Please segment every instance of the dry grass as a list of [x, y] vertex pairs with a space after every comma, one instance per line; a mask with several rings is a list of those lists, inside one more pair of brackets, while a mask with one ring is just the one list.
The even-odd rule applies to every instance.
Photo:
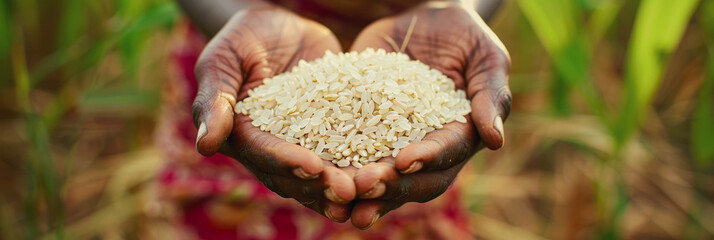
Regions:
[[[158, 148], [152, 144], [162, 80], [167, 78], [167, 42], [181, 37], [172, 35], [173, 28], [162, 23], [174, 23], [178, 12], [169, 1], [90, 1], [87, 6], [68, 0], [47, 3], [45, 10], [36, 7], [37, 1], [16, 1], [0, 3], [0, 56], [13, 64], [0, 67], [0, 129], [4, 134], [0, 138], [0, 239], [173, 239], [182, 235], [176, 227], [176, 211], [157, 197], [155, 179], [162, 162]], [[543, 57], [549, 55], [532, 26], [512, 0], [492, 25], [513, 56], [511, 84], [514, 94], [513, 113], [505, 124], [507, 144], [498, 152], [480, 152], [460, 176], [456, 184], [464, 190], [464, 201], [472, 212], [471, 222], [479, 239], [714, 239], [714, 173], [711, 166], [695, 160], [699, 158], [692, 135], [700, 103], [708, 100], [701, 95], [714, 71], [707, 70], [714, 47], [708, 28], [704, 10], [711, 7], [703, 1], [686, 29], [683, 39], [664, 66], [661, 86], [646, 109], [645, 120], [621, 143], [613, 135], [613, 128], [591, 109], [588, 97], [562, 79], [553, 63]], [[592, 39], [587, 78], [603, 100], [604, 109], [611, 109], [626, 102], [619, 94], [626, 87], [622, 80], [626, 66], [623, 60], [638, 2], [627, 1], [616, 14], [612, 25]], [[52, 22], [73, 11], [80, 18], [60, 21], [68, 23], [56, 29], [63, 37], [38, 24]], [[38, 39], [56, 38], [73, 39], [41, 44]], [[47, 9], [63, 9], [61, 14], [39, 14]], [[73, 28], [69, 23], [92, 23]], [[18, 50], [9, 58], [12, 47]]]

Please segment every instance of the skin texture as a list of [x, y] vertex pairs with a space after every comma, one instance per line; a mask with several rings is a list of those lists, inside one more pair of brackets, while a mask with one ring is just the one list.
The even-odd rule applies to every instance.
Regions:
[[[485, 146], [491, 149], [499, 149], [504, 143], [502, 120], [506, 119], [510, 110], [511, 94], [508, 85], [508, 74], [510, 70], [510, 59], [503, 45], [472, 8], [464, 5], [444, 2], [430, 2], [418, 6], [404, 13], [379, 20], [366, 28], [355, 41], [352, 50], [360, 51], [368, 47], [390, 49], [396, 51], [403, 49], [409, 56], [439, 70], [454, 80], [456, 87], [465, 90], [471, 102], [472, 112], [467, 118], [467, 123], [449, 123], [442, 129], [429, 133], [423, 141], [411, 145], [400, 151], [396, 158], [386, 158], [360, 169], [354, 177], [358, 197], [365, 200], [357, 202], [352, 211], [351, 220], [354, 226], [367, 229], [378, 218], [408, 202], [426, 202], [442, 194], [453, 181], [459, 171], [473, 154]], [[408, 42], [404, 40], [408, 34]]]
[[207, 156], [220, 152], [236, 159], [249, 169], [264, 185], [281, 196], [295, 199], [304, 205], [335, 221], [343, 222], [351, 217], [353, 226], [367, 229], [380, 217], [408, 202], [425, 202], [436, 198], [445, 191], [471, 156], [484, 147], [498, 150], [504, 143], [502, 121], [507, 118], [510, 107], [511, 96], [508, 87], [509, 57], [504, 47], [474, 10], [473, 6], [460, 3], [437, 2], [422, 4], [402, 14], [382, 19], [368, 26], [355, 40], [351, 50], [362, 50], [368, 47], [395, 50], [389, 39], [398, 44], [397, 51], [405, 41], [404, 53], [441, 71], [454, 80], [457, 88], [465, 90], [472, 101], [472, 113], [467, 116], [467, 123], [454, 122], [427, 135], [424, 140], [402, 150], [396, 158], [386, 158], [357, 170], [351, 167], [339, 169], [324, 161], [305, 148], [284, 141], [253, 126], [247, 116], [232, 113], [235, 103], [246, 97], [248, 90], [262, 84], [262, 79], [287, 71], [301, 59], [309, 61], [322, 56], [327, 49], [336, 52], [342, 51], [336, 37], [324, 26], [269, 4], [256, 4], [240, 9], [212, 39], [203, 51], [196, 67], [199, 91], [193, 107], [194, 121], [198, 129], [197, 148], [200, 153]]
[[295, 199], [304, 205], [335, 221], [342, 222], [349, 218], [350, 208], [348, 203], [354, 199], [356, 190], [353, 181], [354, 169], [338, 169], [331, 164], [326, 164], [317, 155], [305, 148], [289, 143], [253, 126], [249, 117], [233, 113], [236, 102], [247, 97], [247, 91], [261, 84], [263, 78], [270, 77], [290, 69], [301, 59], [311, 60], [322, 56], [326, 50], [340, 52], [341, 48], [335, 36], [325, 27], [315, 22], [300, 17], [281, 8], [266, 4], [243, 9], [233, 16], [208, 44], [197, 61], [196, 72], [199, 88], [193, 107], [194, 122], [199, 130], [196, 146], [199, 153], [208, 156], [220, 152], [236, 159], [249, 169], [264, 185], [281, 196]]

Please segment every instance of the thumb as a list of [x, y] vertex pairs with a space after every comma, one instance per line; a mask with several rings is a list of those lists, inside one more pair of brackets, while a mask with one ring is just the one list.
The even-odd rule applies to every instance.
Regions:
[[486, 147], [493, 150], [501, 148], [505, 142], [503, 123], [509, 114], [511, 106], [511, 94], [508, 84], [508, 76], [510, 69], [510, 60], [506, 52], [496, 50], [492, 50], [479, 61], [470, 66], [466, 74], [468, 83], [467, 94], [471, 101], [471, 116], [474, 125], [477, 129]]
[[196, 147], [199, 153], [205, 156], [209, 156], [215, 154], [221, 147], [231, 132], [233, 127], [234, 117], [234, 107], [236, 103], [237, 94], [237, 90], [240, 86], [240, 79], [236, 79], [232, 76], [241, 76], [240, 74], [234, 73], [229, 73], [224, 69], [216, 71], [211, 68], [199, 63], [196, 69], [196, 73], [199, 87], [197, 95], [192, 108], [194, 123], [198, 128], [196, 143]]

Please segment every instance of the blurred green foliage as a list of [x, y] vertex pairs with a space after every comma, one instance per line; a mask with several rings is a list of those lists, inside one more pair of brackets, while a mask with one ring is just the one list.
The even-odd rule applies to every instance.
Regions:
[[[657, 91], [670, 56], [679, 43], [699, 1], [695, 0], [672, 1], [662, 0], [645, 0], [639, 1], [627, 51], [621, 98], [614, 107], [607, 107], [608, 96], [597, 91], [591, 71], [594, 53], [597, 49], [603, 37], [611, 27], [626, 1], [622, 0], [583, 0], [579, 1], [563, 0], [542, 1], [530, 0], [518, 0], [518, 4], [545, 48], [549, 54], [556, 72], [551, 88], [552, 106], [555, 113], [562, 116], [571, 114], [572, 89], [583, 97], [589, 109], [588, 113], [597, 116], [603, 126], [608, 126], [614, 147], [600, 160], [604, 162], [614, 160], [621, 161], [625, 158], [620, 152], [647, 119], [647, 113], [651, 111], [653, 97]], [[615, 196], [608, 196], [609, 189], [598, 188], [599, 202], [598, 212], [604, 213], [599, 228], [599, 239], [620, 239], [620, 220], [628, 203], [628, 192], [623, 184], [616, 184]], [[711, 115], [711, 107], [712, 85], [704, 84], [701, 95], [701, 104], [697, 113], [695, 130], [705, 134], [695, 134], [695, 144], [711, 144], [711, 129], [714, 124]], [[700, 156], [710, 156], [713, 148], [699, 147], [696, 153]], [[619, 182], [624, 182], [621, 166], [614, 164]]]
[[[24, 170], [23, 177], [22, 210], [11, 209], [7, 203], [13, 200], [0, 197], [0, 237], [7, 239], [37, 239], [48, 234], [55, 239], [71, 239], [75, 235], [68, 234], [64, 204], [66, 183], [72, 172], [77, 136], [82, 134], [82, 127], [72, 126], [69, 134], [58, 131], [63, 121], [72, 116], [81, 124], [83, 120], [98, 116], [121, 118], [127, 124], [126, 145], [138, 150], [141, 118], [146, 116], [151, 122], [160, 105], [162, 79], [153, 79], [159, 74], [141, 71], [145, 69], [166, 69], [154, 59], [147, 60], [147, 53], [155, 53], [157, 44], [151, 42], [157, 35], [170, 33], [181, 12], [171, 0], [83, 0], [40, 1], [36, 0], [9, 0], [0, 2], [0, 62], [10, 64], [0, 64], [0, 90], [11, 95], [14, 101], [4, 117], [21, 119], [19, 124], [28, 143], [20, 161]], [[706, 170], [714, 159], [714, 100], [714, 1], [680, 0], [515, 0], [516, 5], [527, 21], [528, 27], [517, 29], [526, 37], [513, 45], [507, 45], [516, 61], [533, 52], [533, 45], [541, 44], [549, 56], [548, 89], [538, 89], [528, 80], [541, 79], [515, 70], [512, 83], [518, 106], [518, 93], [543, 90], [548, 97], [544, 112], [558, 121], [568, 122], [582, 116], [593, 116], [604, 129], [607, 139], [605, 146], [594, 144], [598, 128], [581, 137], [568, 136], [544, 141], [541, 151], [556, 151], [557, 139], [574, 144], [581, 152], [597, 160], [593, 176], [602, 181], [593, 183], [598, 214], [595, 239], [622, 239], [621, 221], [632, 199], [624, 177], [629, 144], [648, 142], [642, 131], [655, 109], [653, 101], [661, 86], [671, 59], [697, 10], [708, 51], [704, 64], [707, 73], [698, 91], [690, 127], [685, 135], [692, 145], [683, 149]], [[621, 61], [622, 69], [616, 73], [616, 94], [604, 93], [597, 78], [598, 52], [603, 43], [624, 53], [605, 60], [615, 65]], [[700, 203], [687, 210], [691, 226], [705, 225], [706, 214], [697, 211], [708, 203], [706, 198], [695, 193], [695, 202]], [[69, 150], [58, 157], [52, 141], [65, 136]], [[531, 31], [537, 37], [538, 43], [529, 41]], [[112, 216], [113, 211], [101, 211], [101, 216]], [[541, 56], [531, 56], [528, 60], [538, 62]], [[615, 176], [616, 181], [608, 183], [609, 176]], [[103, 221], [95, 226], [112, 225]], [[671, 144], [678, 147], [688, 142]], [[708, 183], [698, 179], [700, 185]], [[134, 209], [127, 216], [140, 210]], [[520, 153], [524, 155], [543, 153]]]
[[[146, 50], [145, 44], [159, 30], [166, 32], [178, 18], [179, 10], [173, 1], [161, 0], [94, 1], [74, 0], [48, 1], [13, 0], [0, 2], [0, 56], [10, 64], [1, 64], [0, 79], [15, 79], [14, 83], [1, 82], [2, 87], [14, 86], [18, 114], [24, 119], [24, 127], [30, 145], [24, 160], [25, 178], [24, 210], [19, 218], [21, 229], [3, 228], [3, 232], [12, 238], [37, 239], [50, 229], [56, 239], [67, 239], [64, 235], [63, 186], [71, 171], [71, 156], [66, 156], [65, 171], [59, 171], [51, 150], [50, 138], [59, 122], [71, 112], [91, 110], [102, 111], [106, 114], [111, 114], [141, 110], [151, 112], [158, 108], [161, 82], [157, 81], [149, 88], [140, 83], [137, 71], [142, 65], [151, 64], [142, 59], [141, 53]], [[118, 53], [121, 57], [118, 74], [109, 79], [100, 76], [108, 76], [102, 71], [107, 71], [104, 61]], [[33, 96], [39, 92], [51, 92], [54, 97], [45, 102], [37, 102]], [[6, 215], [2, 219], [14, 219]], [[51, 7], [56, 11], [47, 11]], [[3, 68], [12, 66], [12, 70]], [[10, 214], [5, 210], [1, 214]], [[5, 202], [11, 199], [0, 199]]]
[[659, 0], [644, 0], [640, 3], [627, 54], [627, 69], [624, 77], [626, 85], [623, 91], [622, 107], [619, 114], [615, 113], [618, 109], [606, 109], [605, 99], [594, 87], [590, 71], [592, 54], [602, 37], [609, 28], [624, 3], [622, 0], [602, 0], [582, 1], [560, 0], [545, 1], [519, 0], [519, 5], [551, 57], [557, 73], [556, 80], [552, 90], [554, 99], [553, 104], [556, 112], [561, 114], [569, 112], [567, 94], [563, 94], [563, 85], [576, 88], [583, 95], [592, 113], [600, 117], [604, 124], [610, 126], [615, 143], [614, 149], [619, 149], [639, 126], [649, 108], [652, 97], [657, 89], [669, 56], [679, 42], [698, 3], [698, 0], [671, 1]]
[[623, 96], [623, 106], [616, 122], [612, 127], [618, 149], [639, 127], [639, 122], [645, 121], [646, 114], [650, 109], [652, 99], [657, 90], [670, 55], [679, 42], [699, 1], [695, 0], [668, 1], [662, 0], [643, 0], [640, 5], [634, 25], [627, 55], [625, 78], [626, 85]]
[[694, 154], [700, 164], [704, 166], [710, 166], [714, 161], [714, 147], [710, 147], [714, 140], [714, 1], [704, 1], [701, 7], [702, 11], [700, 15], [701, 21], [704, 25], [703, 27], [705, 35], [708, 53], [707, 65], [707, 74], [701, 88], [695, 112], [694, 121], [692, 131], [692, 139]]

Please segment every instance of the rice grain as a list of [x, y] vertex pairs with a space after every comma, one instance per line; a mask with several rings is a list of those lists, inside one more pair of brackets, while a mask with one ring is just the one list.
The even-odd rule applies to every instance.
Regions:
[[301, 145], [315, 152], [317, 156], [340, 167], [354, 166], [358, 168], [387, 156], [395, 156], [411, 143], [421, 141], [427, 133], [442, 128], [444, 124], [454, 121], [465, 123], [471, 107], [464, 91], [455, 89], [453, 81], [440, 72], [418, 61], [411, 60], [403, 53], [388, 53], [382, 49], [367, 49], [363, 51], [335, 54], [328, 51], [322, 58], [309, 62], [301, 60], [291, 71], [263, 80], [263, 85], [248, 91], [248, 97], [236, 104], [235, 113], [248, 115], [252, 120], [251, 124], [288, 142]]

